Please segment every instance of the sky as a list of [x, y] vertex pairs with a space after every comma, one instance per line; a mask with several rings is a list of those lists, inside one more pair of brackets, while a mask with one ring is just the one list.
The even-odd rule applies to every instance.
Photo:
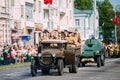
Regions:
[[115, 10], [115, 6], [117, 5], [120, 5], [120, 0], [109, 0], [112, 4]]

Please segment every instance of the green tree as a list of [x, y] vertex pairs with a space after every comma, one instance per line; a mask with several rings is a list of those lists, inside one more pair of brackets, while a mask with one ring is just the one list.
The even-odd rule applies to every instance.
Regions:
[[[112, 20], [114, 16], [113, 13], [114, 13], [112, 4], [108, 1], [110, 0], [104, 0], [103, 2], [99, 2], [98, 0], [97, 4], [99, 13], [99, 26], [101, 26], [103, 31], [104, 32], [100, 33], [104, 35], [104, 39], [105, 41], [109, 41], [112, 40], [112, 32], [114, 29], [114, 27], [113, 20]], [[103, 26], [103, 24], [104, 24], [104, 25]]]
[[93, 0], [75, 0], [74, 5], [75, 8], [82, 10], [91, 10], [93, 7]]

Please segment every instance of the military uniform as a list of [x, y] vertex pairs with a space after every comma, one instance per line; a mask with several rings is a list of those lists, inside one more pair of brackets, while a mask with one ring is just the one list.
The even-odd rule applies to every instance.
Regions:
[[119, 53], [119, 46], [116, 42], [114, 45], [114, 55], [118, 55]]
[[77, 39], [77, 40], [80, 44], [81, 42], [80, 34], [79, 33], [75, 33], [74, 35]]
[[108, 54], [111, 56], [113, 56], [114, 50], [114, 45], [112, 43], [108, 45]]
[[48, 40], [50, 38], [47, 36], [42, 36], [40, 41], [44, 40]]

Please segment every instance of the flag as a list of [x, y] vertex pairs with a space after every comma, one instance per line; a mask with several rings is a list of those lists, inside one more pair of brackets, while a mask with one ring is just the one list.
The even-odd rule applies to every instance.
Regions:
[[49, 0], [49, 4], [53, 5], [52, 4], [52, 0]]
[[49, 2], [49, 0], [44, 0], [44, 4], [46, 4], [46, 6]]
[[53, 5], [52, 4], [52, 0], [44, 0], [44, 4], [48, 5], [47, 4]]
[[118, 25], [119, 23], [119, 19], [118, 18], [114, 18], [113, 21], [114, 24]]

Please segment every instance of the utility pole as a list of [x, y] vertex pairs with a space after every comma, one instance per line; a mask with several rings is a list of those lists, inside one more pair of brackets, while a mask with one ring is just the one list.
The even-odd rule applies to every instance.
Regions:
[[[117, 42], [117, 34], [116, 27], [117, 27], [115, 23], [115, 42]], [[115, 11], [115, 20], [116, 18], [116, 9]]]
[[96, 0], [92, 0], [94, 1], [93, 7], [94, 7], [93, 11], [94, 9], [94, 21], [93, 19], [94, 23], [93, 28], [93, 33], [96, 38]]

